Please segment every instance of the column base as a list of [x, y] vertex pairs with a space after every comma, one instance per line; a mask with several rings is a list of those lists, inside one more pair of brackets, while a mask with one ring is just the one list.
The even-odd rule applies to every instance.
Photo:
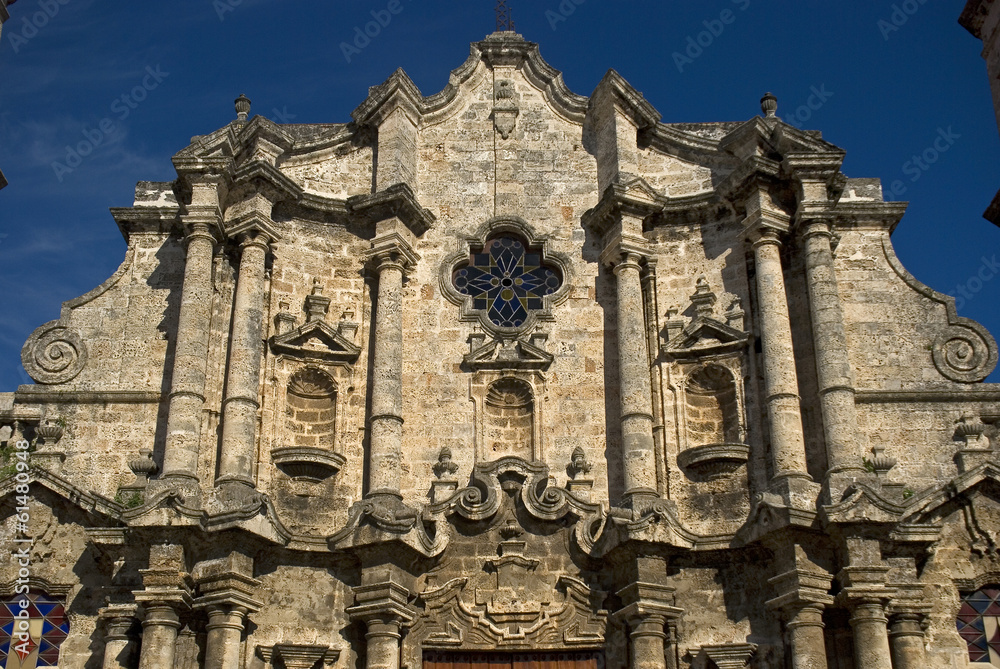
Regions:
[[153, 497], [165, 491], [175, 491], [181, 495], [182, 500], [186, 506], [195, 507], [200, 506], [201, 498], [201, 486], [199, 478], [193, 474], [181, 472], [175, 472], [161, 476], [159, 479], [150, 480], [147, 485], [145, 495], [146, 503]]
[[643, 515], [653, 504], [661, 499], [657, 491], [650, 488], [635, 488], [627, 491], [623, 494], [621, 504], [622, 508], [633, 510], [636, 516]]
[[817, 500], [823, 487], [806, 474], [798, 472], [783, 472], [772, 478], [768, 487], [768, 492], [779, 497], [788, 508], [815, 513]]

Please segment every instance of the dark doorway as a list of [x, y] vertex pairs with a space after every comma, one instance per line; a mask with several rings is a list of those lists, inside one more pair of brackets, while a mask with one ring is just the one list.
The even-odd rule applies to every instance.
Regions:
[[423, 656], [423, 669], [603, 669], [604, 665], [603, 653], [596, 651], [582, 652], [522, 653], [449, 653], [425, 652]]

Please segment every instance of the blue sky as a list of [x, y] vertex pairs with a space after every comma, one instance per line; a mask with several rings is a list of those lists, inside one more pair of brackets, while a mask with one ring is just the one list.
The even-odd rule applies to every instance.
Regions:
[[[296, 0], [184, 0], [180, 2], [141, 2], [118, 0], [18, 0], [0, 42], [0, 165], [11, 184], [0, 195], [0, 392], [30, 381], [20, 366], [20, 346], [36, 326], [59, 317], [59, 303], [87, 292], [113, 273], [124, 256], [124, 243], [107, 209], [131, 204], [136, 180], [172, 180], [171, 157], [194, 136], [210, 132], [234, 119], [233, 99], [242, 92], [253, 100], [253, 112], [280, 122], [344, 122], [373, 86], [402, 66], [427, 96], [439, 91], [468, 54], [468, 45], [494, 30], [493, 0]], [[618, 70], [658, 108], [666, 122], [741, 121], [759, 113], [760, 95], [771, 90], [780, 98], [778, 114], [846, 149], [845, 174], [854, 177], [880, 177], [886, 185], [898, 180], [911, 207], [893, 237], [899, 257], [916, 277], [942, 292], [965, 291], [959, 311], [1000, 335], [1000, 276], [980, 283], [1000, 254], [1000, 231], [980, 217], [1000, 185], [1000, 144], [979, 43], [956, 23], [965, 0], [843, 0], [837, 3], [790, 0], [617, 1], [605, 0], [510, 0], [518, 32], [534, 42], [575, 92], [588, 96], [609, 67]], [[373, 16], [391, 19], [364, 48], [345, 54], [344, 47]], [[951, 139], [932, 165], [913, 162], [944, 133]], [[65, 149], [89, 138], [98, 146], [77, 164]]]

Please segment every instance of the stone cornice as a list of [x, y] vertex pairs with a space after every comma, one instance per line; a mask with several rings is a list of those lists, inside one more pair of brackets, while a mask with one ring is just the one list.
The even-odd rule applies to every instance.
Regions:
[[587, 115], [593, 114], [593, 109], [609, 96], [616, 108], [625, 114], [640, 131], [651, 128], [656, 127], [662, 118], [660, 113], [646, 100], [642, 94], [633, 87], [615, 70], [610, 69], [598, 84], [591, 96], [591, 105]]
[[436, 218], [431, 212], [421, 206], [409, 185], [402, 183], [398, 183], [374, 194], [353, 196], [346, 201], [349, 211], [367, 223], [376, 223], [397, 217], [414, 235], [419, 237], [434, 225]]
[[994, 0], [968, 0], [959, 19], [959, 24], [977, 38], [984, 41], [985, 37], [982, 33], [983, 26], [986, 19], [989, 8], [992, 4]]
[[624, 183], [615, 183], [608, 186], [597, 205], [583, 215], [582, 225], [602, 239], [614, 225], [618, 223], [623, 215], [632, 216], [644, 220], [662, 211], [664, 200], [646, 181], [640, 178], [636, 178]]
[[284, 152], [291, 150], [294, 144], [294, 138], [277, 124], [263, 116], [257, 115], [242, 127], [237, 136], [240, 143], [245, 150], [262, 140], [271, 143]]
[[409, 120], [415, 125], [419, 125], [423, 114], [424, 99], [420, 91], [403, 69], [399, 68], [383, 83], [370, 89], [369, 97], [358, 106], [351, 114], [358, 126], [379, 126], [389, 114], [398, 109], [402, 110]]
[[891, 233], [901, 220], [908, 206], [908, 202], [841, 202], [832, 208], [831, 213], [838, 227], [863, 227], [867, 226], [886, 229]]
[[234, 185], [263, 185], [274, 190], [274, 203], [286, 200], [295, 200], [302, 196], [303, 190], [300, 186], [286, 176], [276, 167], [267, 162], [259, 160], [255, 160], [242, 164], [233, 174]]

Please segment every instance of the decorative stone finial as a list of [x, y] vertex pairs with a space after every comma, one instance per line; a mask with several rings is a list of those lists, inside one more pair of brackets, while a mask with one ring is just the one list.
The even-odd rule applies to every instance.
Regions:
[[962, 415], [957, 425], [956, 430], [957, 436], [967, 442], [968, 445], [978, 445], [982, 436], [986, 430], [986, 426], [978, 416], [967, 412]]
[[703, 275], [698, 277], [696, 284], [696, 291], [690, 298], [695, 307], [696, 311], [699, 316], [708, 317], [713, 314], [714, 306], [717, 300], [716, 296], [711, 290], [706, 277]]
[[778, 106], [777, 98], [771, 92], [767, 92], [761, 99], [761, 108], [766, 118], [776, 118], [776, 113]]
[[322, 286], [318, 278], [314, 278], [312, 287], [311, 294], [305, 298], [305, 310], [307, 314], [307, 318], [309, 322], [323, 320], [328, 313], [331, 299], [322, 295]]
[[572, 479], [577, 479], [580, 475], [589, 473], [591, 470], [591, 464], [587, 461], [585, 451], [579, 446], [573, 450], [571, 457], [571, 462], [567, 469], [569, 474]]
[[439, 454], [438, 462], [434, 465], [433, 470], [435, 474], [439, 479], [444, 478], [445, 474], [453, 476], [458, 470], [458, 465], [452, 461], [452, 453], [451, 449], [447, 447], [443, 447]]
[[742, 302], [739, 297], [735, 297], [729, 307], [726, 313], [726, 317], [727, 325], [736, 329], [743, 331], [745, 327], [745, 313], [742, 307]]
[[158, 471], [158, 466], [152, 458], [152, 451], [148, 449], [141, 449], [139, 452], [139, 457], [129, 461], [129, 468], [136, 477], [136, 482], [132, 485], [145, 487], [150, 475], [154, 474]]
[[237, 120], [244, 123], [247, 119], [251, 108], [251, 100], [242, 93], [234, 102], [237, 115]]
[[884, 452], [885, 450], [884, 446], [877, 445], [872, 447], [871, 452], [874, 454], [870, 461], [873, 470], [879, 478], [883, 478], [897, 463], [896, 459], [886, 456]]

